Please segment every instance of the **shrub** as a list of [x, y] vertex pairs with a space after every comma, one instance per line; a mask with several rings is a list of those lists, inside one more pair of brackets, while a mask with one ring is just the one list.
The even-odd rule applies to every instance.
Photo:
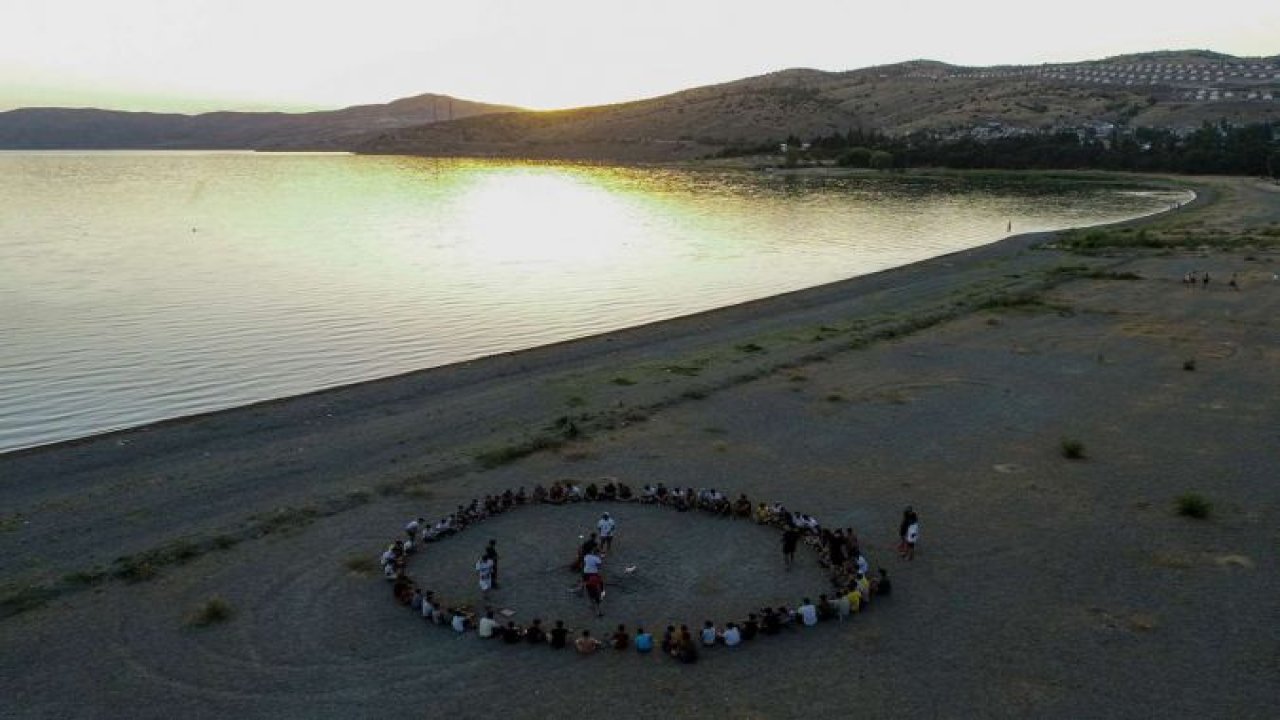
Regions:
[[1085, 448], [1081, 441], [1073, 439], [1062, 439], [1060, 448], [1062, 456], [1068, 459], [1077, 460], [1085, 458]]
[[1212, 504], [1204, 497], [1197, 493], [1185, 493], [1177, 498], [1176, 502], [1177, 514], [1181, 516], [1199, 519], [1204, 519], [1208, 517], [1212, 509]]
[[188, 619], [188, 624], [198, 627], [203, 627], [229, 620], [233, 614], [233, 610], [230, 604], [222, 598], [215, 596], [204, 603], [191, 614]]

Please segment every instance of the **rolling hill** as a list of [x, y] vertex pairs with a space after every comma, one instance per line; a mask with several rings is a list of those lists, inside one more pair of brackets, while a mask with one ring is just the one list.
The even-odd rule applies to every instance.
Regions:
[[677, 159], [701, 156], [732, 146], [758, 144], [794, 136], [803, 139], [860, 128], [898, 135], [921, 131], [957, 136], [974, 133], [986, 135], [1121, 124], [1168, 128], [1193, 128], [1205, 121], [1229, 120], [1238, 123], [1280, 119], [1280, 57], [1244, 59], [1202, 51], [1152, 53], [1070, 64], [965, 68], [932, 61], [916, 61], [838, 73], [806, 69], [794, 69], [630, 103], [552, 112], [486, 115], [452, 122], [386, 131], [357, 146], [363, 152], [636, 159]]
[[370, 133], [497, 112], [513, 112], [519, 108], [467, 101], [440, 95], [426, 94], [383, 104], [355, 106], [339, 110], [304, 113], [238, 112], [216, 112], [193, 115], [59, 108], [26, 108], [0, 113], [0, 149], [289, 149], [334, 150], [347, 149]]

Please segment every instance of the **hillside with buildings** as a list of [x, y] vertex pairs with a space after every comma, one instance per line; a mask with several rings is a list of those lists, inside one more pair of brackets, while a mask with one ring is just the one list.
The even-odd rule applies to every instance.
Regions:
[[1082, 62], [1031, 66], [963, 67], [922, 60], [837, 73], [795, 69], [630, 103], [552, 112], [496, 115], [380, 133], [358, 146], [365, 152], [550, 157], [588, 157], [656, 160], [695, 157], [787, 138], [810, 138], [862, 129], [898, 137], [920, 132], [943, 138], [992, 138], [1081, 129], [1107, 134], [1118, 127], [1150, 127], [1189, 133], [1206, 122], [1245, 124], [1280, 120], [1280, 57], [1239, 58], [1203, 51], [1153, 53]]

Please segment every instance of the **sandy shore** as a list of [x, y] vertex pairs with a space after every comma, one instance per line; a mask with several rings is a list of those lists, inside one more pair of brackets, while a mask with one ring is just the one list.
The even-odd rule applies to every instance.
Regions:
[[[1275, 483], [1280, 292], [1276, 252], [1181, 251], [1085, 257], [1031, 247], [1047, 238], [1020, 238], [839, 284], [595, 338], [0, 457], [0, 693], [5, 717], [384, 717], [392, 714], [535, 717], [566, 713], [622, 716], [795, 717], [831, 713], [948, 717], [1270, 717], [1280, 680], [1279, 486]], [[858, 528], [873, 560], [894, 574], [897, 595], [856, 622], [709, 653], [693, 668], [634, 655], [579, 658], [529, 647], [512, 651], [424, 627], [391, 602], [383, 581], [349, 569], [348, 560], [369, 557], [412, 515], [437, 515], [478, 494], [562, 477], [717, 486], [813, 510], [830, 523]], [[598, 625], [565, 596], [558, 564], [597, 508], [514, 513], [437, 547], [417, 561], [434, 581], [468, 593], [467, 563], [491, 536], [518, 572], [498, 600], [520, 616], [556, 614], [599, 633], [615, 622], [726, 619], [755, 604], [794, 602], [823, 582], [812, 563], [784, 573], [771, 537], [729, 522], [627, 509], [623, 547], [650, 581], [622, 595]], [[1280, 221], [1280, 193], [1253, 181], [1205, 179], [1199, 186], [1210, 202], [1161, 220], [1237, 230]], [[925, 538], [916, 563], [899, 562], [889, 549], [905, 503], [921, 510]], [[214, 594], [227, 598], [236, 614], [224, 624], [193, 629], [186, 616]], [[1215, 503], [1207, 521], [1178, 517], [1173, 499], [1194, 490]], [[1220, 282], [1192, 291], [1178, 281], [1189, 269], [1209, 270]], [[1084, 443], [1086, 460], [1062, 458], [1062, 439]], [[1241, 292], [1225, 287], [1231, 273], [1240, 272]]]

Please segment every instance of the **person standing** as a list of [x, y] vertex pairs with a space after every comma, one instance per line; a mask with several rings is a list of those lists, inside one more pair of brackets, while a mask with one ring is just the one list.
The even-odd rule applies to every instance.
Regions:
[[617, 524], [607, 511], [601, 517], [597, 524], [599, 539], [599, 548], [602, 555], [607, 553], [611, 548]]
[[905, 542], [906, 547], [902, 556], [909, 561], [914, 559], [916, 548], [920, 533], [920, 526], [918, 518], [915, 518], [908, 527], [906, 534]]
[[905, 553], [906, 547], [906, 538], [908, 529], [913, 522], [918, 522], [918, 517], [911, 506], [907, 506], [904, 510], [902, 519], [900, 523], [899, 530], [900, 541], [898, 547], [900, 555]]
[[499, 588], [498, 577], [498, 563], [499, 557], [496, 548], [496, 540], [490, 539], [483, 555], [484, 558], [490, 561], [491, 565], [492, 587]]
[[793, 566], [795, 554], [800, 537], [800, 532], [794, 527], [789, 527], [783, 532], [782, 543], [782, 548], [785, 566], [788, 570]]
[[482, 594], [486, 596], [489, 591], [493, 586], [493, 561], [483, 555], [476, 563], [475, 568], [477, 573], [479, 586]]

